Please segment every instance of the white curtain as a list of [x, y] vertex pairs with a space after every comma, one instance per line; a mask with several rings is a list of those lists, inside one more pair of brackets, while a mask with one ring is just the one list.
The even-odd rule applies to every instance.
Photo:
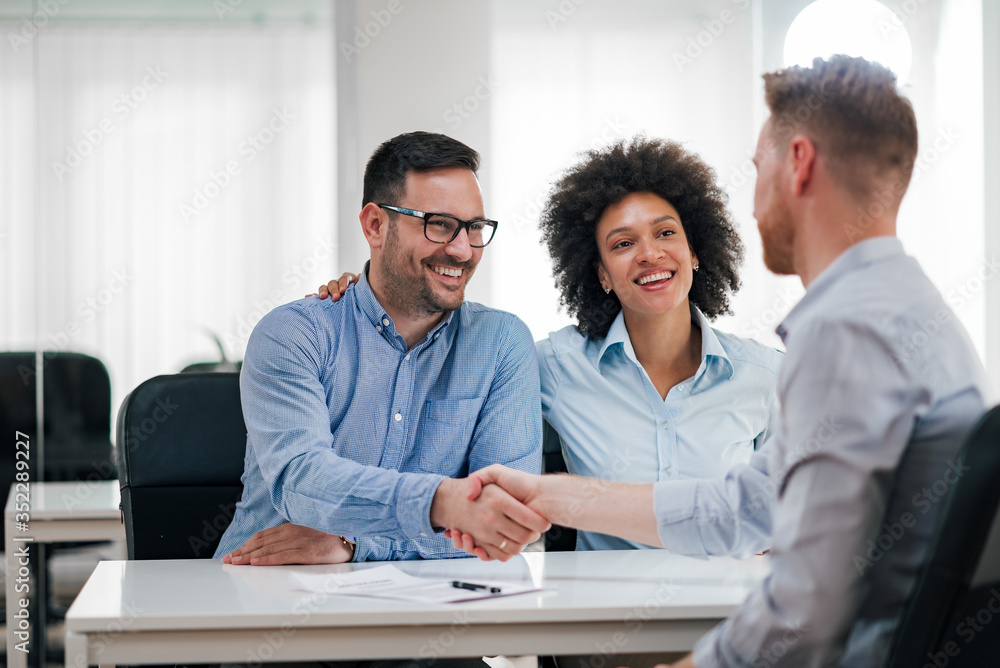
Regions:
[[[222, 339], [228, 359], [241, 359], [252, 324], [274, 306], [301, 297], [334, 274], [336, 253], [335, 47], [331, 21], [238, 22], [217, 20], [171, 22], [51, 21], [17, 49], [6, 43], [0, 61], [0, 126], [2, 130], [0, 251], [3, 309], [0, 348], [80, 351], [101, 358], [111, 371], [114, 407], [139, 382], [156, 374], [177, 372], [187, 363], [220, 359], [212, 335]], [[20, 22], [0, 23], [0, 36], [22, 29]]]

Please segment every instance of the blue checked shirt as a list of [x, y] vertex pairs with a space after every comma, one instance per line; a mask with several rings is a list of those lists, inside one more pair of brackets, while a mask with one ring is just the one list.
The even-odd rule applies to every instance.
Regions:
[[780, 415], [773, 433], [747, 464], [735, 466], [724, 479], [657, 483], [654, 488], [654, 507], [663, 544], [672, 551], [692, 555], [746, 555], [769, 547], [770, 573], [727, 620], [699, 641], [693, 654], [697, 667], [883, 667], [895, 626], [928, 548], [944, 494], [963, 472], [955, 459], [964, 436], [986, 409], [987, 376], [968, 336], [936, 288], [895, 237], [880, 237], [853, 245], [817, 277], [777, 330], [788, 349], [777, 379]]
[[[675, 480], [723, 477], [732, 466], [748, 461], [753, 451], [766, 439], [770, 419], [777, 415], [776, 386], [781, 353], [760, 343], [714, 330], [705, 316], [692, 305], [692, 321], [701, 329], [702, 359], [695, 375], [671, 388], [664, 400], [637, 359], [621, 312], [602, 339], [587, 338], [570, 325], [537, 344], [543, 416], [558, 433], [569, 473], [619, 482], [640, 483]], [[578, 531], [577, 550], [598, 550], [650, 548], [640, 543], [593, 532]]]
[[257, 324], [249, 341], [240, 379], [244, 415], [248, 431], [243, 497], [214, 557], [218, 558], [239, 547], [256, 532], [288, 521], [357, 540], [355, 561], [466, 557], [433, 529], [428, 516], [435, 491], [444, 476], [461, 477], [495, 462], [536, 474], [540, 469], [541, 429], [539, 387], [534, 347], [528, 327], [513, 315], [466, 301], [409, 351], [363, 275], [338, 302], [308, 298], [276, 308]]

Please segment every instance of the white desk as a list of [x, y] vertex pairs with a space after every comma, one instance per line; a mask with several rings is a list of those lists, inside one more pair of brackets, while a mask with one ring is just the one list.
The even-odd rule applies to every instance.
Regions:
[[[81, 541], [126, 540], [119, 508], [120, 494], [118, 481], [87, 481], [83, 482], [30, 482], [30, 517], [27, 531], [18, 530], [15, 507], [17, 485], [11, 485], [5, 511], [7, 657], [10, 668], [26, 666], [27, 655], [14, 647], [22, 641], [15, 639], [16, 615], [21, 608], [18, 601], [23, 598], [33, 599], [36, 595], [38, 583], [33, 584], [28, 596], [16, 590], [20, 565], [20, 548], [31, 544]], [[36, 625], [39, 620], [30, 619], [30, 632], [34, 634], [45, 629]]]
[[66, 615], [66, 667], [119, 663], [232, 662], [475, 656], [507, 654], [685, 651], [744, 599], [748, 591], [765, 573], [767, 563], [760, 557], [744, 562], [727, 559], [700, 561], [653, 551], [528, 553], [505, 564], [468, 559], [394, 563], [410, 574], [473, 581], [488, 579], [531, 581], [550, 591], [450, 605], [427, 605], [397, 601], [314, 594], [292, 589], [288, 574], [295, 571], [336, 572], [378, 565], [259, 567], [225, 565], [217, 560], [101, 562]]

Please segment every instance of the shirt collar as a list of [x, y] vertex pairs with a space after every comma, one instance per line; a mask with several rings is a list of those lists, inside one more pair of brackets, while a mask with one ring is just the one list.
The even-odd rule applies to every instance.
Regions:
[[808, 313], [811, 304], [823, 298], [838, 282], [851, 273], [871, 264], [895, 257], [906, 256], [901, 242], [896, 236], [883, 236], [873, 238], [854, 244], [842, 253], [810, 284], [801, 300], [795, 305], [775, 330], [784, 342], [790, 329]]
[[[394, 321], [387, 313], [378, 301], [372, 290], [367, 278], [370, 261], [365, 264], [364, 270], [360, 274], [357, 284], [353, 288], [356, 300], [359, 307], [376, 329], [388, 340], [398, 339], [406, 345], [401, 336], [396, 333]], [[449, 325], [455, 312], [453, 311], [447, 313], [440, 323], [427, 334], [423, 341], [434, 340], [442, 333], [446, 333], [445, 327]]]
[[[704, 372], [712, 358], [722, 361], [728, 368], [728, 375], [731, 379], [735, 371], [733, 365], [710, 323], [697, 307], [690, 304], [692, 323], [698, 325], [701, 331], [702, 340], [701, 353], [702, 358], [696, 378]], [[608, 332], [598, 352], [597, 363], [599, 364], [606, 352], [614, 346], [620, 344], [625, 355], [636, 364], [639, 365], [624, 320], [623, 311], [619, 311]]]

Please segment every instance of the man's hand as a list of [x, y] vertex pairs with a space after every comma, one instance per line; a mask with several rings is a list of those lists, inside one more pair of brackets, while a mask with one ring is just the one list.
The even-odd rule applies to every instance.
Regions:
[[430, 518], [432, 525], [452, 529], [469, 536], [483, 553], [482, 558], [496, 559], [506, 561], [521, 551], [525, 545], [538, 539], [551, 525], [547, 520], [521, 503], [498, 485], [483, 486], [482, 480], [471, 477], [459, 480], [448, 478], [444, 479], [435, 493], [431, 508]]
[[346, 272], [338, 279], [329, 281], [327, 285], [319, 286], [317, 295], [321, 300], [330, 297], [332, 301], [338, 301], [345, 292], [350, 284], [357, 283], [360, 275]]
[[539, 514], [545, 514], [541, 507], [542, 476], [527, 473], [498, 464], [494, 464], [469, 474], [469, 479], [474, 482], [470, 490], [469, 500], [475, 500], [482, 489], [491, 484], [496, 484], [522, 503], [530, 507]]
[[349, 562], [353, 556], [353, 547], [341, 537], [300, 525], [286, 523], [259, 532], [249, 539], [244, 545], [223, 557], [223, 562], [238, 565], [332, 564]]
[[[509, 468], [498, 463], [471, 473], [468, 479], [470, 483], [468, 500], [475, 500], [491, 486], [498, 486], [516, 499], [541, 515], [538, 500], [541, 490], [540, 477]], [[444, 535], [452, 540], [453, 547], [478, 557], [485, 561], [491, 561], [495, 558], [469, 533], [464, 532], [457, 528], [452, 527], [445, 531]], [[548, 531], [547, 527], [542, 531]]]

